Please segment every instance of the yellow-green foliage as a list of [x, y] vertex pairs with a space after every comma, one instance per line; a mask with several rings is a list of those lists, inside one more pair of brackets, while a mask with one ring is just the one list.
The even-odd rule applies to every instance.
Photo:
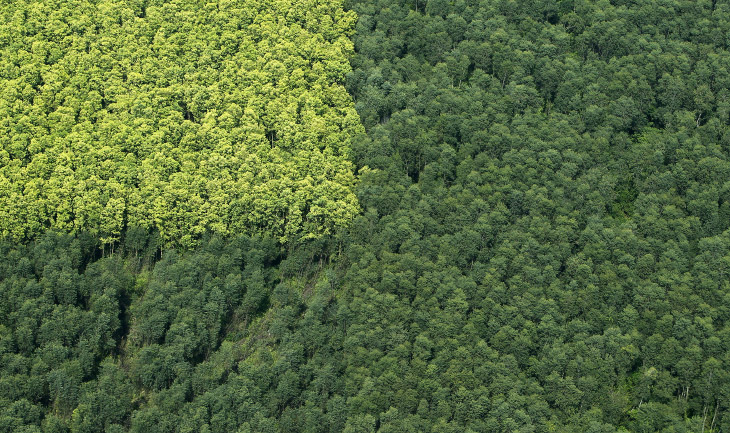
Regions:
[[354, 13], [345, 13], [339, 0], [244, 0], [196, 1], [44, 0], [3, 2], [0, 11], [0, 233], [16, 238], [30, 237], [50, 227], [68, 231], [87, 230], [113, 242], [127, 226], [157, 228], [165, 242], [190, 246], [199, 234], [209, 230], [224, 234], [268, 232], [284, 242], [294, 237], [316, 237], [348, 222], [357, 211], [353, 167], [348, 158], [351, 136], [363, 128], [343, 84], [353, 47], [348, 37], [354, 26]]

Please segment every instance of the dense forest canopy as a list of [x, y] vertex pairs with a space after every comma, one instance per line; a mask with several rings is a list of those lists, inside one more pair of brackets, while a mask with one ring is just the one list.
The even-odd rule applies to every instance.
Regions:
[[[730, 2], [724, 1], [378, 0], [202, 3], [180, 0], [166, 3], [82, 2], [86, 8], [38, 2], [33, 7], [64, 11], [55, 22], [21, 2], [2, 6], [3, 20], [3, 97], [2, 222], [6, 237], [0, 245], [0, 432], [293, 432], [310, 433], [663, 432], [730, 433]], [[64, 216], [61, 201], [90, 194], [101, 216], [116, 191], [127, 197], [121, 225], [108, 230], [75, 207]], [[106, 107], [94, 104], [105, 79], [120, 86]], [[259, 185], [262, 196], [245, 203], [243, 182]], [[62, 178], [76, 195], [51, 194]], [[120, 167], [128, 154], [133, 156], [128, 183]], [[56, 89], [48, 71], [67, 71]], [[18, 41], [19, 29], [42, 49]], [[302, 76], [300, 87], [285, 86]]]
[[164, 245], [192, 246], [202, 233], [270, 233], [284, 240], [323, 235], [349, 222], [358, 209], [353, 191], [354, 175], [348, 152], [352, 136], [363, 129], [343, 84], [353, 43], [348, 38], [355, 18], [334, 1], [233, 1], [210, 3], [195, 1], [47, 1], [10, 2], [1, 7], [2, 23], [0, 46], [0, 162], [0, 234], [24, 240], [50, 228], [65, 231], [87, 231], [113, 244], [127, 227], [156, 229]]

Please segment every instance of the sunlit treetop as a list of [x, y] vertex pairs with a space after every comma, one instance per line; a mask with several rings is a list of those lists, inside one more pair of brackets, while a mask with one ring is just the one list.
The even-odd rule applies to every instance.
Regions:
[[30, 238], [47, 229], [90, 232], [112, 243], [129, 226], [157, 229], [166, 244], [192, 245], [202, 232], [273, 234], [283, 242], [302, 237], [318, 237], [348, 223], [359, 209], [353, 191], [355, 179], [349, 158], [350, 138], [361, 131], [359, 119], [343, 84], [353, 49], [349, 38], [356, 18], [337, 1], [206, 1], [164, 1], [39, 1], [7, 3], [0, 7], [0, 158], [0, 234], [18, 239]]

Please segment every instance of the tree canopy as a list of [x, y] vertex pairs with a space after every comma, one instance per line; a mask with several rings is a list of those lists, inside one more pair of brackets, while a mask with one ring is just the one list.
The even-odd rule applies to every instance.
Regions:
[[355, 180], [349, 154], [351, 137], [363, 129], [343, 84], [353, 46], [349, 39], [355, 18], [335, 1], [231, 1], [211, 3], [195, 1], [42, 1], [4, 3], [0, 47], [0, 234], [21, 240], [31, 238], [49, 228], [65, 231], [87, 231], [111, 243], [119, 240], [127, 226], [158, 230], [164, 245], [191, 247], [203, 233], [269, 233], [283, 240], [321, 236], [347, 224], [359, 210], [353, 190]]
[[[124, 224], [116, 236], [88, 226], [45, 220], [21, 236], [0, 241], [0, 432], [162, 432], [427, 433], [548, 432], [635, 433], [730, 432], [730, 38], [730, 5], [727, 1], [349, 0], [344, 4], [324, 2], [241, 4], [234, 14], [232, 1], [126, 5], [140, 29], [161, 14], [178, 14], [165, 25], [189, 24], [184, 31], [155, 33], [139, 50], [153, 49], [158, 37], [178, 41], [175, 52], [156, 51], [151, 58], [183, 69], [180, 82], [155, 68], [140, 70], [138, 80], [167, 80], [184, 96], [175, 121], [156, 120], [141, 137], [157, 137], [175, 155], [193, 154], [193, 165], [164, 165], [165, 158], [130, 165], [137, 170], [169, 170], [170, 196], [138, 202], [171, 211], [145, 225]], [[296, 148], [306, 141], [346, 171], [326, 172], [352, 205], [347, 207], [321, 183], [302, 210], [300, 226], [287, 233], [290, 217], [254, 200], [248, 208], [190, 193], [199, 177], [221, 180], [236, 153], [222, 154], [213, 167], [214, 143], [224, 142], [236, 132], [262, 145], [249, 155], [271, 164], [270, 179], [281, 180], [279, 165], [298, 167]], [[255, 89], [258, 103], [225, 117], [218, 108], [209, 130], [194, 96], [196, 70], [207, 89], [222, 85], [227, 63], [251, 52], [240, 48], [214, 57], [210, 48], [224, 40], [197, 45], [193, 35], [228, 31], [247, 34], [264, 68], [232, 68], [239, 78], [220, 98]], [[294, 129], [267, 129], [273, 113], [290, 113], [286, 83], [299, 77], [285, 61], [292, 52], [309, 60], [299, 67], [310, 88], [296, 100], [317, 104], [316, 116], [288, 123]], [[53, 176], [8, 151], [1, 170], [27, 173], [23, 191], [45, 184]], [[204, 210], [230, 219], [223, 225], [185, 225], [183, 216]], [[191, 151], [182, 125], [224, 138]], [[45, 136], [6, 121], [5, 141], [40, 140]], [[40, 204], [42, 195], [9, 195], [20, 183], [6, 176], [4, 198]], [[289, 28], [312, 36], [312, 44], [294, 43], [281, 50]], [[128, 22], [96, 2], [91, 9], [115, 26]], [[246, 123], [250, 112], [260, 116], [249, 130], [226, 129], [225, 121]], [[155, 86], [156, 100], [144, 109], [162, 109], [170, 96]], [[136, 44], [106, 41], [113, 58]], [[30, 22], [31, 12], [8, 14], [5, 23]], [[37, 106], [8, 90], [12, 107]], [[51, 39], [50, 21], [27, 28]], [[271, 190], [270, 200], [290, 200], [283, 187]], [[81, 156], [106, 152], [94, 141]], [[260, 171], [234, 171], [254, 183]], [[82, 122], [59, 121], [53, 125], [77, 128]], [[254, 71], [279, 77], [275, 86]], [[149, 177], [137, 177], [139, 195]], [[306, 135], [320, 126], [330, 134]], [[164, 141], [174, 129], [180, 141]], [[5, 45], [18, 36], [4, 31]], [[239, 191], [221, 182], [219, 191]], [[147, 141], [120, 139], [127, 146]], [[3, 204], [1, 212], [21, 212]]]

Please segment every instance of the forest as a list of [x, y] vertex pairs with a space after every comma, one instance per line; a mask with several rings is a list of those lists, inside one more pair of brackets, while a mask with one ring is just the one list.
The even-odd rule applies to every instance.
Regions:
[[730, 433], [730, 0], [19, 0], [0, 6], [0, 432], [269, 433]]

